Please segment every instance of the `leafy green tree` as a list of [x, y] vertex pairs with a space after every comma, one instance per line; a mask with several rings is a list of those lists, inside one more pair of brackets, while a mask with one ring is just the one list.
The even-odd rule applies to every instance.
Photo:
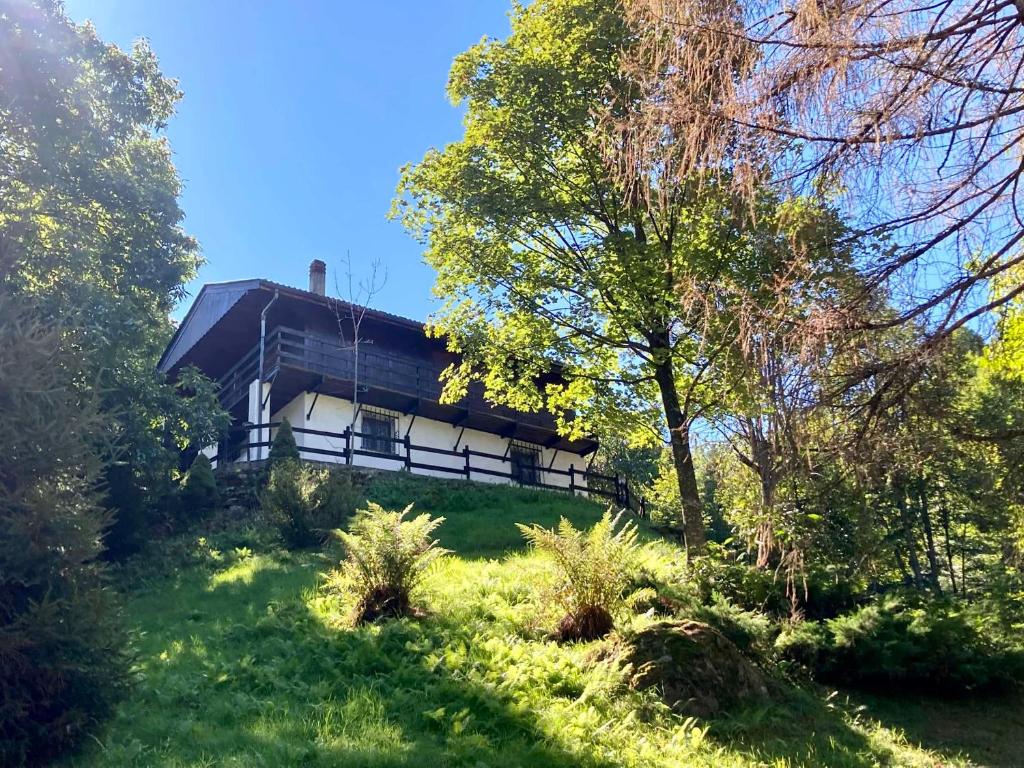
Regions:
[[[628, 106], [632, 90], [620, 71], [620, 53], [631, 41], [616, 0], [541, 0], [512, 10], [512, 34], [504, 41], [485, 40], [456, 58], [448, 84], [451, 101], [466, 105], [465, 137], [404, 170], [393, 214], [426, 246], [425, 258], [439, 272], [434, 292], [446, 299], [432, 326], [464, 360], [446, 374], [446, 396], [457, 397], [473, 379], [483, 380], [489, 397], [528, 411], [546, 407], [559, 417], [563, 431], [630, 434], [633, 443], [669, 438], [687, 547], [698, 553], [706, 540], [690, 443], [694, 422], [715, 406], [713, 366], [735, 339], [737, 328], [726, 307], [715, 306], [724, 284], [752, 291], [784, 267], [780, 257], [788, 253], [787, 210], [769, 195], [757, 198], [755, 216], [738, 217], [733, 199], [712, 180], [651, 179], [662, 206], [647, 206], [648, 194], [622, 186], [603, 160], [608, 137], [595, 115], [610, 99]], [[562, 379], [550, 376], [556, 365]]]
[[[191, 395], [181, 401], [154, 366], [172, 330], [168, 312], [184, 295], [184, 282], [193, 277], [200, 262], [196, 242], [181, 229], [180, 184], [166, 140], [159, 135], [180, 96], [175, 82], [161, 75], [154, 53], [141, 41], [129, 53], [101, 41], [92, 27], [72, 24], [57, 1], [5, 3], [0, 18], [0, 200], [0, 248], [8, 289], [34, 297], [44, 315], [77, 328], [75, 341], [85, 366], [75, 385], [99, 392], [106, 431], [102, 443], [118, 447], [106, 455], [114, 476], [107, 477], [111, 492], [145, 493], [174, 467], [176, 449], [193, 440], [203, 444], [213, 442], [226, 422], [211, 389], [192, 374], [183, 385]], [[112, 493], [109, 502], [116, 510], [130, 503]]]

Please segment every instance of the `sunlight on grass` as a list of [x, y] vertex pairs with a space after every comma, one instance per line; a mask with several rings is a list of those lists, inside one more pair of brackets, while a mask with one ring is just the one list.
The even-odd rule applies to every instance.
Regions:
[[220, 586], [228, 584], [237, 584], [250, 585], [257, 574], [268, 571], [280, 571], [283, 566], [279, 561], [267, 556], [257, 555], [244, 558], [223, 569], [216, 572], [210, 577], [207, 589], [212, 590]]
[[[555, 507], [538, 497], [512, 495], [490, 526], [509, 524], [501, 549], [483, 539], [482, 507], [490, 515], [496, 507], [480, 488], [462, 497], [482, 506], [451, 512], [447, 496], [428, 494], [423, 507], [449, 516], [448, 544], [459, 552], [432, 564], [414, 599], [426, 616], [350, 628], [344, 598], [318, 589], [324, 572], [338, 563], [338, 553], [283, 552], [267, 539], [206, 543], [185, 563], [170, 561], [138, 581], [146, 588], [127, 592], [127, 615], [137, 627], [138, 683], [94, 744], [66, 764], [87, 768], [233, 766], [365, 766], [553, 766], [557, 768], [630, 766], [688, 768], [935, 766], [972, 765], [950, 748], [941, 753], [921, 748], [843, 696], [829, 697], [825, 691], [790, 689], [767, 705], [707, 721], [679, 716], [662, 703], [655, 690], [631, 691], [618, 667], [601, 659], [606, 642], [558, 645], [547, 639], [558, 618], [551, 601], [551, 561], [522, 549], [511, 519], [555, 524], [559, 515], [572, 513], [572, 499], [558, 499]], [[669, 577], [679, 572], [679, 550], [661, 542], [645, 546], [643, 571]], [[577, 524], [599, 518], [600, 507], [583, 502]], [[640, 627], [657, 617], [641, 614], [622, 618], [622, 628]]]

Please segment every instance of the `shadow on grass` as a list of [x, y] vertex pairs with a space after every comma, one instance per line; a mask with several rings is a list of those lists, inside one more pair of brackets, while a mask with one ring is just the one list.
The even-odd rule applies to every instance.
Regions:
[[570, 753], [539, 729], [534, 716], [484, 688], [449, 672], [436, 655], [445, 628], [426, 622], [395, 621], [355, 630], [336, 630], [324, 625], [310, 611], [301, 593], [314, 587], [319, 570], [308, 565], [276, 568], [270, 562], [234, 578], [208, 578], [201, 571], [170, 581], [167, 594], [147, 596], [132, 612], [148, 631], [140, 640], [141, 681], [100, 740], [77, 764], [88, 765], [449, 766], [604, 766]]
[[966, 758], [973, 764], [992, 766], [1024, 766], [1024, 693], [1014, 693], [983, 695], [961, 698], [942, 698], [907, 695], [885, 695], [851, 694], [851, 698], [862, 706], [864, 713], [887, 727], [902, 731], [910, 742], [940, 753], [948, 758]]
[[748, 756], [752, 764], [764, 764], [794, 766], [829, 766], [833, 768], [870, 768], [880, 763], [876, 745], [872, 745], [865, 733], [851, 725], [848, 712], [841, 706], [814, 692], [790, 686], [774, 685], [770, 703], [738, 710], [712, 722], [709, 735], [714, 742], [728, 747], [730, 751]]

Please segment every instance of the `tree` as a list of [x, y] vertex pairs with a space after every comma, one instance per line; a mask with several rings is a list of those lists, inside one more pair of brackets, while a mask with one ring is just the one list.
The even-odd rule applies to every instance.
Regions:
[[75, 328], [53, 325], [31, 301], [10, 295], [0, 282], [0, 439], [5, 447], [0, 453], [0, 762], [6, 765], [41, 764], [76, 744], [97, 719], [106, 714], [124, 686], [128, 671], [123, 630], [118, 625], [114, 594], [106, 587], [99, 558], [107, 516], [98, 503], [97, 484], [102, 467], [95, 447], [103, 426], [94, 398], [84, 397], [73, 383], [83, 372]]
[[597, 114], [613, 95], [628, 101], [631, 87], [620, 75], [620, 51], [632, 41], [618, 4], [612, 0], [549, 0], [514, 9], [509, 39], [482, 42], [456, 58], [449, 80], [450, 99], [467, 107], [463, 140], [427, 154], [420, 164], [404, 169], [394, 214], [426, 245], [426, 260], [439, 272], [434, 291], [446, 300], [430, 327], [463, 356], [461, 365], [446, 371], [446, 397], [457, 398], [472, 379], [482, 379], [489, 397], [526, 411], [546, 407], [557, 415], [562, 431], [575, 435], [591, 428], [669, 438], [677, 479], [687, 546], [699, 553], [705, 537], [691, 448], [691, 429], [711, 402], [709, 374], [736, 334], [727, 312], [710, 311], [722, 282], [751, 287], [778, 270], [781, 247], [761, 249], [761, 240], [781, 241], [777, 200], [769, 195], [757, 200], [762, 216], [754, 227], [740, 228], [734, 198], [724, 185], [683, 181], [661, 192], [667, 201], [662, 210], [646, 206], [646, 196], [623, 186], [602, 162], [605, 134]]
[[[874, 376], [928, 354], [939, 339], [1024, 295], [1024, 279], [1010, 277], [1023, 261], [1019, 194], [1024, 29], [1019, 1], [896, 0], [783, 3], [776, 0], [738, 0], [715, 4], [700, 0], [629, 0], [631, 28], [640, 41], [626, 53], [622, 72], [644, 95], [632, 110], [612, 103], [605, 116], [617, 139], [606, 156], [626, 182], [645, 190], [642, 180], [652, 173], [677, 178], [726, 170], [733, 189], [752, 197], [768, 182], [785, 195], [826, 188], [835, 192], [857, 231], [886, 238], [892, 247], [863, 265], [866, 291], [837, 306], [830, 326], [818, 329], [831, 335], [848, 325], [850, 306], [884, 285], [898, 310], [883, 318], [867, 316], [859, 327], [880, 330], [913, 323], [920, 333], [919, 343], [870, 370]], [[998, 289], [985, 297], [985, 285]]]
[[291, 425], [287, 417], [282, 419], [272, 442], [269, 454], [269, 463], [271, 467], [287, 462], [298, 462], [300, 458], [300, 452], [296, 443]]
[[181, 229], [180, 184], [166, 140], [159, 136], [180, 95], [175, 82], [164, 77], [149, 46], [140, 41], [129, 54], [100, 40], [91, 26], [75, 26], [57, 2], [40, 1], [4, 3], [0, 7], [0, 250], [7, 265], [4, 278], [10, 290], [32, 297], [52, 321], [73, 325], [85, 369], [74, 385], [98, 391], [106, 429], [102, 442], [119, 450], [106, 452], [112, 508], [126, 506], [128, 498], [113, 498], [118, 489], [158, 496], [155, 487], [176, 466], [176, 450], [193, 441], [200, 445], [214, 442], [226, 423], [211, 386], [194, 373], [182, 378], [183, 400], [154, 367], [172, 330], [169, 314], [200, 263], [196, 242]]
[[[357, 429], [356, 421], [360, 408], [360, 348], [363, 343], [372, 343], [372, 340], [363, 338], [361, 334], [361, 327], [368, 308], [374, 298], [384, 287], [387, 281], [387, 271], [382, 269], [379, 259], [373, 260], [370, 265], [370, 275], [364, 279], [357, 281], [354, 275], [350, 254], [346, 254], [343, 264], [346, 281], [346, 289], [343, 294], [336, 278], [335, 285], [336, 292], [343, 300], [331, 302], [335, 315], [339, 339], [342, 349], [352, 350], [353, 369], [352, 376], [353, 387], [352, 404], [352, 417], [348, 428], [354, 433]], [[347, 460], [351, 462], [353, 453], [349, 453]]]

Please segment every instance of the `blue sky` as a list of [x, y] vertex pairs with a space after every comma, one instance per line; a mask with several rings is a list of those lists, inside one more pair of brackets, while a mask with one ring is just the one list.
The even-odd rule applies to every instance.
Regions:
[[449, 104], [444, 90], [452, 57], [486, 36], [508, 35], [508, 0], [393, 0], [389, 2], [248, 2], [217, 0], [66, 0], [67, 13], [76, 21], [92, 20], [104, 40], [126, 47], [139, 37], [148, 37], [166, 75], [177, 78], [185, 95], [167, 131], [185, 187], [182, 198], [187, 230], [199, 239], [206, 262], [190, 291], [194, 294], [202, 283], [259, 276], [304, 287], [311, 258], [327, 261], [329, 290], [333, 290], [333, 273], [347, 250], [358, 274], [376, 256], [387, 268], [388, 282], [373, 304], [382, 309], [423, 320], [432, 310], [432, 270], [422, 263], [421, 249], [398, 224], [385, 219], [402, 164], [419, 160], [430, 146], [440, 146], [461, 137], [461, 111]]

